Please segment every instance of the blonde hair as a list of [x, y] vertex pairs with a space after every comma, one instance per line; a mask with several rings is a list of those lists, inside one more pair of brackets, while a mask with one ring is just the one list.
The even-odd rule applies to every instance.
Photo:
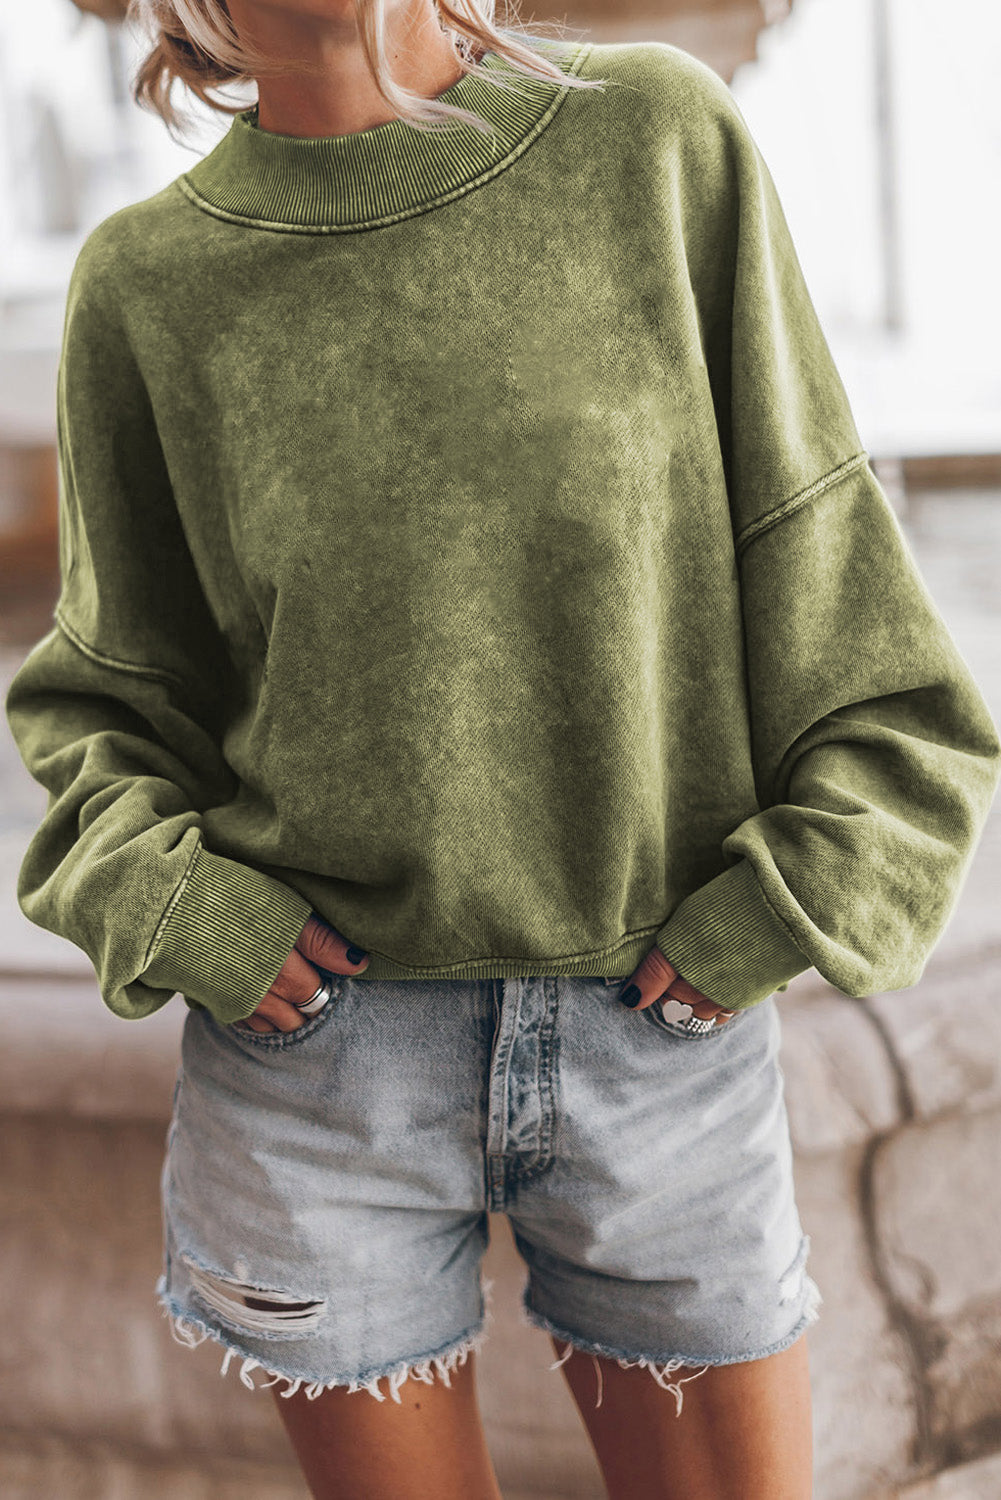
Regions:
[[[251, 38], [238, 36], [225, 0], [128, 0], [126, 15], [149, 35], [152, 45], [131, 82], [133, 101], [161, 116], [172, 134], [189, 121], [175, 109], [170, 95], [177, 81], [213, 109], [234, 115], [248, 108], [248, 103], [231, 103], [214, 97], [210, 91], [229, 84], [244, 84], [261, 75], [307, 74], [315, 70], [305, 61], [281, 64], [256, 49]], [[566, 74], [529, 44], [562, 40], [558, 33], [550, 37], [517, 24], [499, 32], [494, 23], [496, 0], [433, 0], [442, 29], [450, 35], [467, 74], [472, 73], [493, 87], [510, 88], [511, 84], [478, 64], [475, 55], [488, 49], [502, 56], [516, 71], [533, 78], [560, 81], [572, 87], [602, 88], [608, 80], [586, 80]], [[398, 84], [391, 75], [385, 40], [385, 0], [354, 0], [362, 45], [380, 95], [399, 117], [418, 129], [439, 130], [458, 120], [490, 134], [490, 124], [473, 112], [423, 96]]]

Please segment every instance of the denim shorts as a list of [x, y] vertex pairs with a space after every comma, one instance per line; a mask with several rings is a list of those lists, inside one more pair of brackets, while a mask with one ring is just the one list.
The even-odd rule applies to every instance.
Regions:
[[381, 980], [327, 974], [332, 980], [332, 1000], [292, 1033], [255, 1032], [189, 1009], [160, 1179], [165, 1259], [154, 1291], [176, 1339], [192, 1347], [209, 1336], [225, 1348], [221, 1375], [236, 1354], [245, 1386], [254, 1368], [312, 1397], [335, 1385], [397, 1400], [407, 1378], [444, 1380], [487, 1335], [489, 1286], [480, 1274], [492, 1213], [506, 1213], [527, 1272], [521, 1316], [567, 1345], [553, 1370], [577, 1349], [647, 1369], [681, 1403], [681, 1383], [712, 1366], [758, 1359], [789, 1347], [818, 1316], [819, 1291], [805, 1269], [809, 1250], [795, 1204], [791, 1149], [779, 1062], [780, 1020], [773, 996], [702, 1035], [688, 1034], [660, 1003], [632, 1012], [618, 1001], [621, 977], [557, 976], [473, 979]]

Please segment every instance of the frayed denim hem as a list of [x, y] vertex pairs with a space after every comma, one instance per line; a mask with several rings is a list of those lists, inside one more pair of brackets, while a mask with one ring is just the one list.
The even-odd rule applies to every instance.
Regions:
[[[162, 1275], [156, 1283], [155, 1294], [169, 1323], [172, 1339], [192, 1349], [209, 1337], [226, 1350], [219, 1373], [224, 1377], [234, 1355], [244, 1359], [239, 1374], [240, 1381], [250, 1389], [264, 1389], [283, 1379], [289, 1383], [277, 1395], [290, 1397], [302, 1386], [307, 1399], [316, 1399], [324, 1390], [340, 1387], [352, 1394], [364, 1390], [383, 1403], [387, 1396], [379, 1388], [379, 1381], [387, 1380], [391, 1400], [402, 1405], [399, 1388], [409, 1377], [431, 1385], [437, 1375], [446, 1387], [451, 1387], [451, 1373], [484, 1345], [492, 1315], [492, 1281], [483, 1281], [485, 1307], [483, 1320], [440, 1349], [413, 1361], [399, 1361], [379, 1371], [368, 1371], [356, 1376], [338, 1376], [310, 1381], [282, 1370], [270, 1368], [237, 1341], [231, 1340], [202, 1319], [187, 1312], [166, 1290]], [[256, 1385], [249, 1372], [256, 1368], [273, 1378]]]
[[[522, 1313], [527, 1323], [549, 1333], [554, 1339], [567, 1343], [563, 1353], [549, 1368], [553, 1371], [566, 1363], [575, 1348], [592, 1356], [597, 1378], [596, 1408], [602, 1405], [603, 1379], [597, 1356], [614, 1360], [622, 1368], [639, 1367], [648, 1369], [657, 1384], [675, 1396], [677, 1417], [681, 1416], [683, 1401], [681, 1386], [703, 1374], [710, 1368], [760, 1359], [781, 1352], [792, 1345], [818, 1318], [823, 1299], [815, 1282], [808, 1276], [803, 1277], [805, 1300], [801, 1316], [789, 1334], [764, 1349], [740, 1356], [656, 1356], [640, 1355], [589, 1340], [552, 1321], [533, 1308], [530, 1301], [530, 1288], [526, 1285], [521, 1298]], [[702, 1366], [690, 1375], [672, 1381], [669, 1377], [682, 1368]]]

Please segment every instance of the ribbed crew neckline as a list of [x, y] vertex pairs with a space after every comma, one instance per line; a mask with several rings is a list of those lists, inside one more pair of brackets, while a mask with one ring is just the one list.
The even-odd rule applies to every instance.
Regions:
[[[212, 150], [176, 181], [198, 206], [225, 219], [280, 231], [325, 232], [372, 227], [430, 209], [476, 186], [508, 164], [544, 129], [570, 91], [558, 82], [531, 78], [510, 67], [501, 54], [486, 52], [479, 66], [492, 73], [508, 73], [512, 82], [501, 89], [468, 73], [436, 98], [479, 114], [493, 127], [492, 136], [460, 121], [441, 132], [421, 131], [396, 118], [360, 132], [324, 137], [288, 136], [260, 129], [256, 105], [234, 116], [228, 132]], [[595, 43], [535, 38], [565, 75], [579, 74]]]

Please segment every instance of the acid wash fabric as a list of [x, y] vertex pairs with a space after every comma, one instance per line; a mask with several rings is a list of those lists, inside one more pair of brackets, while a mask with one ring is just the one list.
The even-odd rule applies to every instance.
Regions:
[[110, 215], [89, 234], [72, 271], [58, 384], [61, 589], [52, 625], [15, 674], [5, 705], [20, 755], [50, 799], [19, 870], [18, 901], [29, 920], [77, 944], [94, 964], [106, 1006], [126, 1019], [151, 1014], [177, 994], [222, 1024], [250, 1015], [269, 989], [312, 911], [372, 956], [359, 980], [628, 975], [654, 943], [707, 998], [736, 1011], [757, 1005], [807, 967], [853, 997], [914, 985], [954, 908], [999, 777], [999, 738], [981, 693], [930, 596], [860, 440], [768, 171], [728, 88], [709, 68], [671, 45], [572, 43], [557, 48], [564, 71], [607, 81], [599, 93], [518, 77], [503, 93], [469, 76], [441, 95], [491, 122], [429, 137], [395, 120], [360, 134], [309, 140], [261, 131], [252, 109], [234, 118], [220, 144], [159, 193]]

